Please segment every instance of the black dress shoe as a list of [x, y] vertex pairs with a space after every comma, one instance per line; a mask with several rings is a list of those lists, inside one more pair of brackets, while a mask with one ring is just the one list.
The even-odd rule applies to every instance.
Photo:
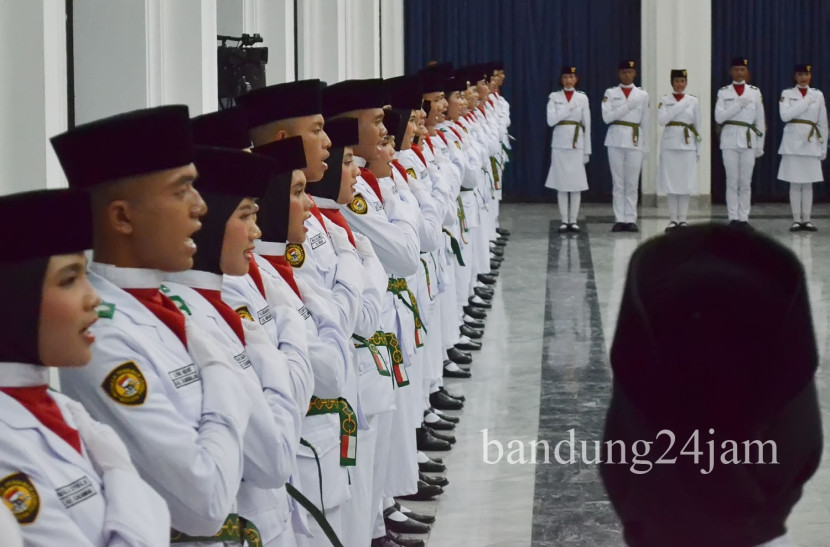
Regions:
[[492, 259], [491, 258], [490, 265], [491, 271], [495, 271], [499, 269], [501, 265], [501, 263], [499, 262], [497, 262]]
[[499, 272], [497, 271], [491, 271], [484, 275], [488, 275], [492, 277], [496, 278], [499, 276]]
[[626, 224], [626, 231], [635, 233], [640, 231], [636, 223], [631, 222]]
[[482, 309], [467, 305], [463, 307], [464, 314], [474, 319], [479, 320], [484, 320], [487, 316], [486, 312]]
[[465, 379], [470, 378], [472, 375], [468, 369], [464, 369], [459, 367], [455, 370], [449, 369], [445, 367], [442, 372], [442, 377], [446, 378]]
[[493, 261], [500, 263], [501, 263], [505, 260], [504, 259], [503, 257], [491, 257], [490, 260]]
[[484, 287], [480, 287], [476, 286], [478, 287], [474, 287], [474, 294], [478, 296], [482, 299], [486, 301], [491, 300], [494, 296], [494, 290]]
[[506, 242], [507, 241], [498, 239], [496, 240], [491, 240], [490, 243], [498, 247], [502, 247], [506, 246]]
[[494, 276], [485, 274], [477, 274], [479, 275], [475, 277], [477, 279], [486, 285], [495, 285], [496, 283], [496, 279]]
[[818, 231], [817, 227], [814, 225], [809, 221], [808, 221], [801, 224], [801, 229], [807, 231], [814, 232]]
[[496, 232], [500, 235], [504, 237], [510, 237], [511, 233], [509, 230], [502, 228], [498, 227], [497, 229], [496, 227]]
[[464, 325], [474, 329], [478, 329], [481, 330], [485, 328], [485, 326], [484, 322], [472, 319], [468, 319], [464, 321]]
[[738, 227], [742, 226], [741, 225], [741, 221], [740, 221], [736, 219], [728, 221], [729, 226]]
[[418, 483], [418, 489], [417, 493], [403, 496], [398, 496], [398, 498], [409, 501], [427, 501], [443, 493], [443, 489], [437, 486], [431, 485], [419, 480]]
[[373, 538], [371, 542], [371, 547], [400, 547], [401, 544], [394, 541], [388, 537]]
[[[449, 392], [445, 387], [442, 386], [438, 388], [439, 392], [443, 393], [452, 398], [458, 400], [462, 402], [466, 401], [466, 397], [464, 395], [460, 395]], [[439, 417], [444, 418], [440, 414], [436, 413]]]
[[452, 423], [441, 418], [439, 418], [438, 421], [429, 422], [425, 421], [423, 422], [432, 429], [438, 431], [451, 431], [455, 429], [456, 424]]
[[467, 351], [476, 351], [481, 350], [482, 344], [471, 340], [469, 341], [461, 342], [454, 345], [455, 348], [460, 350]]
[[623, 232], [627, 230], [627, 227], [625, 223], [619, 222], [615, 222], [612, 227], [611, 231], [614, 232]]
[[463, 324], [460, 328], [461, 335], [466, 336], [472, 339], [478, 339], [482, 338], [483, 334], [481, 330], [471, 328]]
[[496, 241], [500, 241], [506, 243], [510, 240], [509, 239], [508, 237], [501, 236], [497, 236]]
[[802, 224], [798, 222], [794, 222], [789, 229], [790, 232], [797, 232], [801, 230], [802, 228]]
[[400, 535], [387, 529], [387, 539], [391, 541], [397, 547], [425, 547], [425, 543], [423, 540], [415, 538], [407, 538]]
[[447, 394], [440, 391], [437, 391], [430, 394], [429, 397], [430, 404], [438, 410], [458, 410], [463, 409], [464, 403], [447, 395]]
[[440, 433], [434, 430], [428, 425], [425, 425], [421, 427], [427, 434], [432, 436], [439, 440], [447, 442], [451, 444], [455, 444], [456, 440], [455, 436], [447, 433]]
[[431, 527], [424, 523], [408, 518], [402, 521], [396, 520], [389, 518], [390, 514], [397, 512], [397, 510], [393, 505], [383, 511], [385, 525], [387, 529], [397, 533], [420, 534], [424, 534], [429, 533]]
[[451, 449], [451, 444], [447, 441], [441, 440], [428, 433], [422, 428], [416, 428], [416, 441], [417, 449], [421, 451], [447, 451]]
[[469, 299], [468, 302], [470, 306], [487, 310], [492, 309], [492, 304], [489, 302], [479, 297], [474, 296]]
[[423, 472], [432, 473], [438, 473], [446, 471], [446, 466], [443, 464], [435, 462], [430, 460], [426, 462], [418, 463], [419, 471]]
[[442, 476], [429, 476], [419, 472], [419, 479], [429, 484], [442, 487], [443, 488], [449, 484], [449, 480]]
[[447, 350], [447, 355], [451, 361], [457, 364], [461, 365], [468, 364], [472, 363], [472, 359], [471, 355], [467, 354], [456, 348], [452, 347]]
[[502, 257], [504, 256], [504, 252], [503, 248], [499, 247], [490, 247], [490, 252], [494, 255], [498, 257]]
[[398, 503], [396, 501], [394, 507], [403, 514], [409, 518], [426, 524], [431, 524], [435, 522], [435, 516], [422, 514], [407, 510], [403, 510], [401, 505]]

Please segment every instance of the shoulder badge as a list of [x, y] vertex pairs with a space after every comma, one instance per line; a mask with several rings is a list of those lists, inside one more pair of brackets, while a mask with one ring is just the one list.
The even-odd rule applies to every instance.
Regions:
[[98, 318], [108, 319], [112, 319], [116, 308], [115, 304], [102, 301], [96, 308], [96, 311]]
[[133, 361], [127, 361], [114, 368], [107, 376], [102, 383], [101, 386], [110, 397], [117, 402], [129, 406], [139, 406], [143, 404], [146, 398], [147, 390], [147, 384], [144, 376]]
[[416, 180], [418, 179], [417, 175], [414, 169], [412, 168], [407, 168], [406, 171], [409, 176]]
[[18, 472], [0, 479], [0, 496], [5, 504], [15, 517], [21, 526], [27, 525], [35, 522], [39, 512], [40, 500], [36, 488], [27, 475], [21, 472]]
[[603, 98], [602, 102], [607, 102], [608, 100], [608, 98], [606, 94]]
[[287, 261], [292, 267], [297, 268], [301, 267], [303, 265], [305, 258], [305, 252], [302, 245], [294, 244], [287, 244], [285, 251], [285, 257]]
[[247, 306], [242, 305], [234, 310], [242, 319], [250, 321], [255, 321]]
[[368, 211], [368, 207], [367, 203], [365, 199], [360, 193], [356, 193], [352, 201], [347, 207], [353, 212], [360, 215], [365, 215]]
[[785, 98], [783, 94], [780, 97], [779, 102], [783, 103], [785, 100]]

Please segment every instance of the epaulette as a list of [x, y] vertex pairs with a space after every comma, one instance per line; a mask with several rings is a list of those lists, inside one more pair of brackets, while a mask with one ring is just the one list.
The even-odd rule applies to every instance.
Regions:
[[721, 86], [720, 90], [725, 90], [729, 88], [731, 86], [727, 85], [726, 85], [722, 87]]
[[581, 94], [586, 95], [586, 93], [585, 92], [580, 90], [576, 90], [577, 92]]
[[748, 85], [750, 88], [758, 90], [758, 88], [757, 87], [750, 84], [751, 85]]

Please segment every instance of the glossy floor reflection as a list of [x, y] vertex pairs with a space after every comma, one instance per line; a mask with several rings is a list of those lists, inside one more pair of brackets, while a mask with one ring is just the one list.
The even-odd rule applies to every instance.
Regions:
[[[481, 352], [475, 356], [472, 379], [447, 382], [449, 389], [466, 395], [467, 401], [456, 435], [458, 442], [446, 457], [450, 484], [437, 502], [405, 504], [413, 510], [438, 514], [428, 546], [591, 546], [622, 545], [619, 524], [606, 498], [594, 465], [584, 465], [580, 441], [589, 441], [585, 460], [593, 459], [592, 441], [600, 439], [610, 385], [608, 349], [612, 340], [628, 259], [640, 241], [663, 232], [667, 214], [663, 208], [645, 208], [641, 211], [640, 234], [611, 234], [610, 205], [586, 205], [582, 210], [584, 233], [576, 237], [557, 235], [558, 213], [554, 204], [502, 206], [502, 225], [512, 231]], [[802, 260], [807, 274], [821, 361], [817, 382], [822, 405], [826, 443], [822, 466], [811, 481], [788, 523], [793, 539], [802, 547], [827, 546], [830, 535], [830, 314], [830, 205], [816, 205], [813, 216], [820, 232], [790, 234], [789, 206], [776, 204], [753, 207], [753, 225], [789, 245]], [[556, 442], [568, 438], [570, 428], [574, 430], [577, 463], [557, 463]], [[725, 217], [723, 207], [692, 212], [691, 222]], [[543, 439], [548, 443], [550, 463], [544, 464], [544, 453]], [[566, 462], [571, 454], [562, 449], [558, 458]]]

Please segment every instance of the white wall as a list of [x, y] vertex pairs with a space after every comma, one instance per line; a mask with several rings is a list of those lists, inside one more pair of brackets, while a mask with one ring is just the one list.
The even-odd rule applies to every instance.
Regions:
[[4, 194], [36, 189], [65, 186], [66, 182], [56, 158], [48, 142], [50, 136], [65, 130], [67, 122], [67, 82], [66, 73], [64, 0], [40, 0], [36, 1], [0, 0], [0, 122], [0, 193]]
[[710, 120], [713, 104], [711, 93], [711, 0], [642, 0], [641, 8], [642, 26], [641, 44], [642, 86], [650, 94], [651, 116], [650, 154], [643, 167], [642, 191], [644, 195], [656, 195], [656, 178], [661, 130], [656, 122], [657, 112], [660, 97], [672, 91], [670, 83], [670, 69], [688, 69], [688, 83], [687, 92], [697, 96], [700, 102], [702, 125], [699, 132], [702, 139], [702, 154], [698, 165], [699, 191], [702, 196], [711, 195], [710, 169], [711, 165], [711, 127]]

